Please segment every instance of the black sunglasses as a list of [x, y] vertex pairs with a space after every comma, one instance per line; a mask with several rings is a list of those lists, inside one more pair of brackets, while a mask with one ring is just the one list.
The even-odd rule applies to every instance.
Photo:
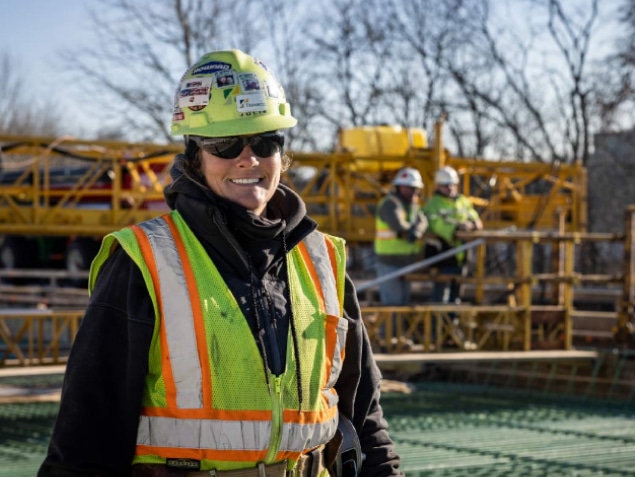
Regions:
[[200, 148], [209, 153], [224, 159], [235, 159], [240, 155], [246, 145], [250, 146], [255, 154], [260, 157], [268, 157], [274, 154], [282, 151], [284, 144], [284, 135], [279, 132], [272, 132], [249, 136], [213, 137], [207, 137], [193, 136], [192, 138]]

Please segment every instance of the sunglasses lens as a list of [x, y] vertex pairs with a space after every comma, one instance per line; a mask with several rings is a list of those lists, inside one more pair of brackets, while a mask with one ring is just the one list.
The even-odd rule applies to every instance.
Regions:
[[227, 159], [232, 159], [238, 157], [242, 151], [244, 144], [241, 138], [237, 137], [229, 137], [225, 138], [219, 138], [212, 141], [205, 141], [203, 148], [208, 152], [219, 157]]
[[267, 133], [259, 135], [244, 137], [205, 138], [199, 142], [199, 146], [207, 152], [216, 156], [226, 159], [233, 159], [239, 156], [246, 145], [249, 144], [256, 155], [260, 157], [268, 157], [276, 153], [281, 151], [284, 143], [284, 136], [277, 133]]
[[282, 145], [282, 136], [278, 135], [272, 136], [267, 136], [261, 135], [255, 137], [253, 141], [250, 141], [250, 144], [254, 153], [260, 157], [268, 157], [277, 153], [281, 151]]

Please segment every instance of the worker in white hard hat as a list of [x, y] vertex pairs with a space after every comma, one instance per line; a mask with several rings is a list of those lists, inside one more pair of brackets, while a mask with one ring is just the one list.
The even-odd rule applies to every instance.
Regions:
[[[456, 231], [474, 231], [483, 229], [483, 225], [477, 212], [468, 198], [458, 192], [459, 177], [457, 172], [453, 167], [446, 166], [435, 172], [435, 191], [425, 205], [424, 210], [429, 222], [428, 237], [433, 234], [433, 238], [426, 238], [426, 257], [457, 247], [463, 242], [455, 237]], [[459, 302], [460, 285], [455, 281], [437, 281], [434, 285], [431, 301], [435, 303], [448, 303], [453, 304]], [[460, 252], [453, 256], [435, 264], [439, 275], [465, 275], [466, 252]]]
[[[420, 198], [421, 192], [424, 186], [420, 172], [416, 169], [407, 167], [398, 171], [392, 182], [393, 188], [379, 203], [376, 212], [376, 231], [374, 245], [376, 257], [376, 270], [379, 277], [395, 271], [413, 263], [423, 257], [423, 242], [422, 238], [428, 226], [428, 222], [421, 207]], [[411, 287], [409, 282], [402, 277], [398, 277], [381, 282], [379, 286], [381, 305], [401, 306], [410, 304]]]

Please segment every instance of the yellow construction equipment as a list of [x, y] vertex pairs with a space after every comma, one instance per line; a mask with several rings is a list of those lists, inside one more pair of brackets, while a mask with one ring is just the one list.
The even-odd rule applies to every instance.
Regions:
[[[424, 199], [434, 193], [433, 174], [446, 164], [455, 168], [461, 176], [460, 191], [474, 202], [486, 226], [480, 236], [488, 242], [476, 249], [475, 272], [464, 284], [474, 287], [472, 304], [458, 309], [419, 306], [401, 310], [364, 308], [372, 340], [381, 324], [403, 312], [410, 341], [389, 342], [391, 351], [403, 352], [416, 340], [417, 349], [441, 351], [447, 343], [462, 349], [486, 349], [527, 350], [539, 347], [570, 349], [573, 337], [571, 324], [576, 317], [573, 307], [573, 286], [586, 281], [622, 284], [621, 300], [611, 319], [616, 325], [616, 336], [630, 334], [634, 324], [632, 287], [634, 271], [631, 254], [633, 240], [632, 221], [625, 236], [592, 236], [586, 233], [586, 170], [579, 164], [550, 164], [454, 157], [442, 145], [442, 121], [438, 121], [431, 145], [423, 129], [388, 126], [370, 126], [340, 130], [336, 150], [327, 153], [288, 151], [293, 163], [282, 180], [301, 195], [311, 216], [318, 222], [322, 231], [346, 238], [352, 257], [356, 248], [369, 250], [374, 238], [375, 206], [390, 187], [396, 171], [405, 166], [418, 168], [425, 182]], [[116, 229], [161, 215], [167, 210], [163, 200], [163, 189], [170, 181], [169, 171], [174, 157], [183, 146], [51, 138], [0, 136], [0, 261], [3, 268], [65, 268], [71, 271], [87, 270], [102, 236]], [[585, 240], [625, 241], [627, 267], [621, 277], [583, 277], [575, 271], [572, 259], [576, 245]], [[514, 255], [506, 263], [512, 267], [511, 275], [491, 277], [486, 269], [488, 246], [495, 242], [513, 243]], [[555, 266], [548, 274], [538, 275], [531, 268], [533, 246], [540, 243], [550, 243]], [[531, 300], [536, 284], [546, 283], [551, 297], [539, 307]], [[507, 290], [502, 301], [487, 298], [493, 291], [500, 296], [500, 289]], [[430, 333], [433, 322], [438, 328], [434, 342]], [[450, 322], [449, 316], [459, 316], [459, 325]]]
[[[410, 166], [420, 169], [426, 185], [424, 195], [432, 194], [434, 172], [443, 165], [452, 165], [462, 176], [462, 192], [471, 198], [480, 211], [487, 229], [499, 229], [513, 226], [521, 230], [549, 230], [557, 227], [559, 217], [563, 218], [567, 231], [583, 231], [586, 226], [586, 171], [579, 165], [558, 165], [461, 158], [451, 156], [441, 143], [441, 123], [437, 123], [434, 145], [429, 148], [425, 132], [421, 129], [384, 126], [342, 129], [336, 152], [326, 153], [288, 152], [294, 162], [283, 180], [301, 195], [323, 231], [345, 237], [350, 244], [371, 243], [374, 237], [374, 212], [376, 204], [386, 192], [398, 168]], [[153, 217], [165, 211], [162, 194], [163, 187], [169, 182], [169, 171], [174, 155], [183, 149], [180, 145], [137, 144], [108, 141], [81, 141], [68, 138], [45, 138], [0, 136], [2, 167], [0, 174], [0, 235], [14, 238], [67, 237], [67, 247], [77, 238], [100, 236], [120, 227]]]

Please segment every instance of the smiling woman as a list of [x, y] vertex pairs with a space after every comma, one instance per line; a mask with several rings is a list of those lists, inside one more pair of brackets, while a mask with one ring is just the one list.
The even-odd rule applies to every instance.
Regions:
[[70, 355], [59, 414], [39, 477], [113, 475], [150, 476], [183, 475], [255, 476], [357, 476], [364, 456], [365, 476], [378, 477], [399, 476], [400, 459], [394, 450], [380, 403], [380, 372], [374, 359], [352, 282], [347, 272], [344, 240], [318, 231], [301, 197], [280, 182], [281, 172], [289, 165], [283, 150], [283, 131], [296, 125], [282, 88], [263, 61], [236, 50], [207, 53], [186, 71], [178, 86], [173, 105], [171, 133], [185, 136], [185, 153], [177, 155], [171, 172], [172, 182], [163, 190], [171, 213], [107, 235], [91, 268], [89, 305]]
[[225, 138], [210, 138], [217, 141], [213, 148], [208, 142], [201, 150], [202, 164], [202, 173], [209, 188], [218, 196], [239, 204], [259, 217], [264, 214], [267, 204], [273, 196], [279, 184], [282, 170], [281, 152], [284, 139], [281, 133], [265, 133], [260, 135]]

